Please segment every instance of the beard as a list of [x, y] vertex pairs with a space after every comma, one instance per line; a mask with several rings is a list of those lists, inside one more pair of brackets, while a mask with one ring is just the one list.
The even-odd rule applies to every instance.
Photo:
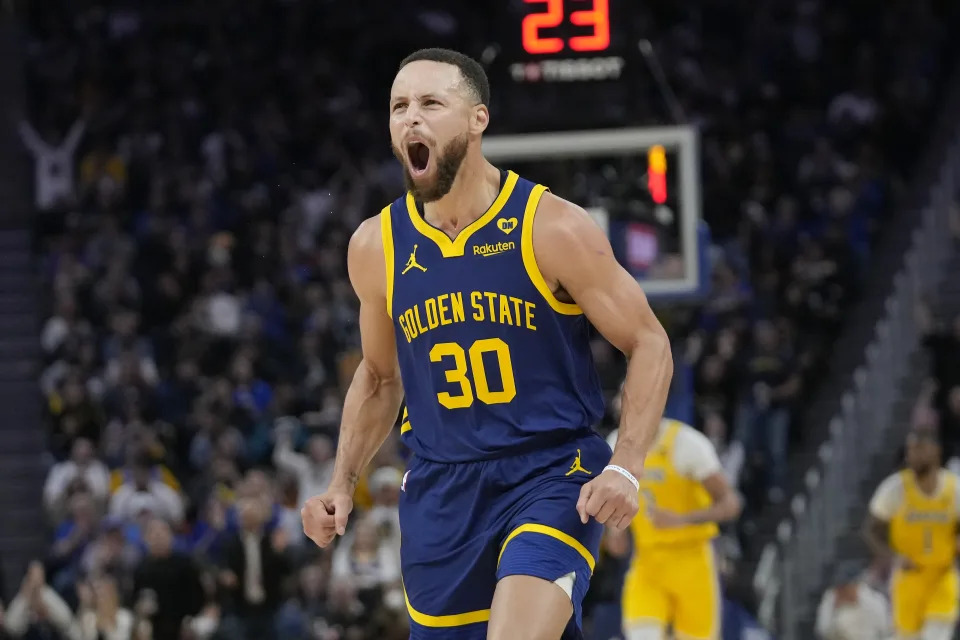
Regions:
[[916, 462], [910, 465], [912, 469], [917, 476], [923, 476], [927, 475], [932, 472], [936, 468], [935, 463], [924, 461], [926, 462]]
[[461, 165], [467, 154], [469, 142], [467, 134], [465, 133], [454, 138], [442, 149], [437, 152], [436, 161], [436, 174], [433, 179], [426, 184], [422, 183], [418, 184], [409, 169], [407, 155], [394, 146], [392, 150], [394, 154], [400, 162], [403, 168], [405, 188], [413, 195], [415, 200], [426, 203], [437, 201], [449, 193], [458, 174]]

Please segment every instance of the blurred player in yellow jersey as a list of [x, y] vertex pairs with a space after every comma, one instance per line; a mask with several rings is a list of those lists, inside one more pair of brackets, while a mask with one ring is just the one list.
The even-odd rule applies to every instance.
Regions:
[[[633, 554], [622, 594], [625, 640], [664, 640], [668, 626], [677, 640], [718, 640], [720, 636], [720, 592], [712, 542], [718, 533], [718, 523], [737, 519], [742, 507], [740, 496], [729, 484], [713, 445], [704, 435], [684, 423], [665, 419], [661, 423], [656, 443], [647, 456], [640, 484], [640, 511], [631, 524]], [[629, 551], [629, 533], [607, 530], [606, 547], [612, 555], [626, 555]]]
[[899, 640], [951, 640], [958, 616], [958, 601], [960, 590], [956, 565], [957, 549], [957, 528], [960, 511], [960, 478], [941, 466], [941, 449], [936, 426], [920, 425], [911, 429], [906, 442], [906, 468], [890, 476], [880, 484], [871, 500], [865, 534], [869, 545], [880, 560], [892, 562], [891, 592], [894, 627]]

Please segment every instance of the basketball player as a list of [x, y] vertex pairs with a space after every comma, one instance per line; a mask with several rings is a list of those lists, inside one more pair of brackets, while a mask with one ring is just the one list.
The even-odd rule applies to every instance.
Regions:
[[[737, 519], [742, 509], [741, 497], [729, 484], [712, 443], [696, 429], [678, 421], [665, 419], [661, 422], [656, 441], [647, 457], [640, 482], [641, 507], [630, 528], [633, 535], [633, 553], [622, 596], [625, 640], [664, 640], [668, 625], [677, 640], [719, 640], [721, 601], [712, 539], [718, 534], [717, 524]], [[625, 556], [630, 551], [627, 531], [609, 530], [605, 546], [612, 555]]]
[[892, 562], [891, 594], [894, 626], [898, 639], [951, 640], [957, 619], [960, 590], [956, 565], [958, 515], [960, 511], [960, 492], [957, 475], [941, 467], [941, 449], [936, 426], [925, 424], [915, 426], [908, 435], [906, 442], [906, 469], [892, 475], [881, 483], [871, 500], [865, 533], [868, 544], [880, 560]]
[[[415, 455], [404, 476], [400, 500], [402, 573], [413, 639], [555, 640], [580, 637], [581, 605], [597, 555], [603, 524], [624, 529], [637, 512], [638, 475], [662, 414], [672, 371], [671, 346], [638, 284], [616, 261], [604, 234], [582, 209], [509, 171], [492, 166], [481, 153], [481, 138], [489, 122], [489, 85], [483, 69], [474, 60], [450, 50], [430, 49], [416, 52], [403, 61], [392, 86], [388, 111], [393, 149], [404, 169], [408, 193], [357, 228], [348, 249], [349, 274], [359, 298], [363, 359], [347, 394], [333, 480], [327, 492], [308, 501], [302, 513], [306, 534], [322, 547], [344, 533], [358, 476], [392, 428], [405, 392], [406, 412], [400, 435]], [[618, 447], [614, 453], [590, 427], [603, 415], [603, 400], [589, 345], [590, 324], [630, 358]]]

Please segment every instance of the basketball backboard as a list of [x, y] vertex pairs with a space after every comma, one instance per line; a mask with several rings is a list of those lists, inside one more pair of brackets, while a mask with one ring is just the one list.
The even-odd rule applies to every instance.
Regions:
[[709, 282], [708, 259], [709, 234], [701, 219], [698, 137], [690, 126], [648, 127], [491, 136], [484, 139], [483, 152], [489, 160], [543, 184], [556, 194], [584, 207], [608, 235], [618, 260], [643, 286], [648, 296], [655, 301], [696, 299], [704, 295]]

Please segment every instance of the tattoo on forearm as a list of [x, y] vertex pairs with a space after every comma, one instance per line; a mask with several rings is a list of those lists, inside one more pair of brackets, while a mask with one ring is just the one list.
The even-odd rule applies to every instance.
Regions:
[[352, 471], [348, 473], [347, 479], [349, 483], [352, 488], [356, 488], [359, 482], [360, 478], [359, 473]]

